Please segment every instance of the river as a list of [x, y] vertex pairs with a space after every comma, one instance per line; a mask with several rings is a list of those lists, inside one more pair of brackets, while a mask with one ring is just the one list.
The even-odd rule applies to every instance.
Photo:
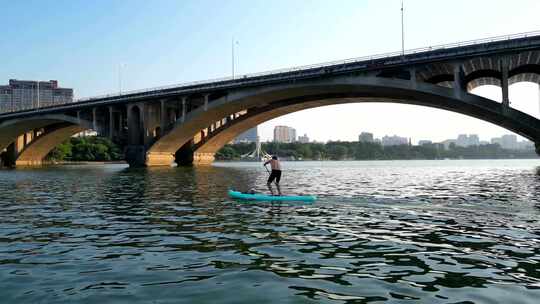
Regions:
[[283, 164], [282, 188], [285, 194], [317, 194], [320, 200], [313, 204], [244, 203], [226, 198], [227, 189], [266, 191], [266, 171], [259, 163], [216, 163], [213, 167], [128, 169], [123, 165], [96, 165], [48, 167], [39, 169], [0, 170], [0, 298], [2, 303], [359, 303], [536, 303], [540, 295], [540, 160], [449, 160], [442, 161], [291, 162]]

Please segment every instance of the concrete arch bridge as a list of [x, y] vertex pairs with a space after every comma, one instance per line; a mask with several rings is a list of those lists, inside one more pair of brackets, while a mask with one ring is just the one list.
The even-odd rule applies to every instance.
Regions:
[[[110, 138], [124, 148], [126, 159], [133, 166], [151, 166], [192, 163], [202, 164], [212, 162], [214, 153], [225, 144], [246, 130], [269, 119], [300, 110], [334, 104], [365, 102], [386, 102], [419, 105], [456, 112], [483, 120], [505, 128], [535, 142], [538, 152], [540, 145], [540, 120], [512, 108], [508, 95], [509, 84], [523, 81], [540, 83], [540, 32], [535, 32], [412, 50], [404, 53], [393, 53], [257, 74], [171, 86], [84, 99], [71, 104], [0, 114], [0, 147], [4, 164], [21, 166], [41, 164], [46, 154], [64, 140], [81, 131], [90, 129]], [[486, 84], [500, 86], [503, 98], [502, 103], [468, 93], [476, 87]]]

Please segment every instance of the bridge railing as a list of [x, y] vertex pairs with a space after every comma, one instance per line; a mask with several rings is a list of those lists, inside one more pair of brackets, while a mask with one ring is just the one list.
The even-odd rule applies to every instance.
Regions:
[[78, 99], [76, 102], [84, 102], [98, 99], [143, 93], [148, 92], [172, 89], [186, 87], [198, 86], [206, 84], [219, 83], [233, 81], [240, 81], [252, 78], [276, 75], [286, 73], [295, 72], [352, 63], [362, 62], [409, 55], [433, 51], [467, 46], [478, 45], [488, 43], [529, 37], [540, 36], [540, 31], [528, 32], [480, 39], [463, 41], [459, 42], [412, 49], [407, 50], [404, 52], [399, 51], [352, 58], [347, 59], [300, 66], [289, 68], [276, 69], [267, 71], [246, 74], [233, 77], [231, 76], [224, 77], [205, 80], [187, 82], [183, 83], [136, 90], [128, 91], [120, 93], [107, 94]]

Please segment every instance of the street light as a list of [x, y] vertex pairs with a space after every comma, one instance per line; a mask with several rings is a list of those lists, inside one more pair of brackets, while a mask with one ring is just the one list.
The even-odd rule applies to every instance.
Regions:
[[39, 84], [39, 79], [37, 82], [37, 108], [41, 107], [40, 106], [40, 99]]
[[121, 96], [122, 92], [122, 68], [126, 67], [126, 64], [122, 63], [121, 62], [118, 66], [118, 79], [119, 93]]
[[406, 55], [405, 54], [404, 39], [404, 9], [403, 0], [401, 2], [401, 27], [402, 45], [402, 56]]
[[238, 41], [235, 41], [233, 36], [231, 41], [232, 57], [232, 77], [234, 80], [235, 76], [235, 45], [237, 45], [239, 44]]

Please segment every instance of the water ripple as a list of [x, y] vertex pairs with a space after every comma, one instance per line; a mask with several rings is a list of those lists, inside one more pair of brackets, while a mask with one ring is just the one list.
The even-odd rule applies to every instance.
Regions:
[[251, 164], [225, 164], [204, 168], [128, 169], [119, 165], [47, 168], [43, 169], [0, 171], [0, 270], [1, 298], [7, 303], [123, 302], [128, 303], [190, 303], [315, 302], [341, 303], [400, 302], [445, 303], [465, 302], [482, 303], [535, 303], [540, 293], [540, 225], [540, 178], [534, 161], [440, 161], [436, 162], [368, 162], [288, 163], [283, 180], [283, 190], [290, 194], [315, 193], [321, 197], [316, 204], [250, 203], [231, 201], [224, 196], [229, 187], [244, 190], [252, 188], [265, 192], [266, 172]]

